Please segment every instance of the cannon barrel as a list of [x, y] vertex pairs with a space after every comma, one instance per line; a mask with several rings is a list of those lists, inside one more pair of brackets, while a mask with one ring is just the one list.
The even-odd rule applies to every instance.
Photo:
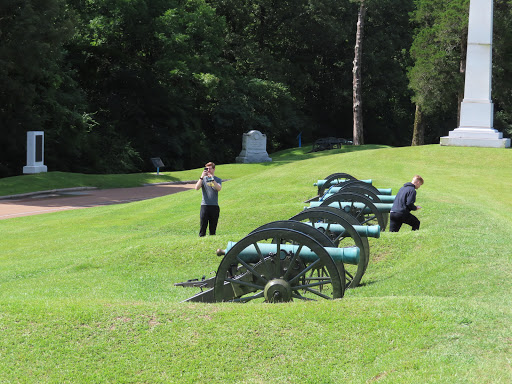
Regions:
[[[354, 225], [353, 227], [356, 231], [361, 237], [368, 237], [379, 238], [381, 229], [379, 225], [372, 225], [368, 226], [362, 225]], [[337, 235], [341, 235], [345, 232], [345, 228], [342, 225], [333, 223], [322, 223], [319, 222], [315, 223], [305, 223], [311, 225], [318, 229], [328, 230]]]
[[[335, 262], [347, 264], [358, 265], [360, 258], [360, 249], [357, 247], [335, 248], [337, 247], [324, 247], [328, 253]], [[250, 263], [256, 263], [260, 261], [260, 256], [255, 246], [251, 244], [237, 255], [245, 262]], [[257, 246], [263, 257], [277, 253], [278, 244], [264, 243], [257, 243]], [[308, 263], [312, 262], [318, 259], [318, 256], [309, 248], [305, 246], [302, 246], [299, 253], [301, 260]], [[280, 250], [281, 251], [280, 258], [284, 259], [287, 254], [291, 253], [295, 254], [298, 250], [300, 246], [291, 244], [279, 244]], [[226, 250], [217, 250], [217, 255], [227, 254], [230, 250], [237, 243], [229, 241]]]
[[[377, 195], [381, 203], [393, 203], [395, 199], [396, 195]], [[336, 193], [337, 193], [337, 191], [333, 192], [331, 192], [331, 189], [334, 190], [335, 188], [336, 187], [332, 187], [332, 188], [325, 193], [319, 200], [320, 201], [322, 201]]]
[[[340, 184], [351, 180], [335, 179], [330, 182], [330, 185], [335, 185]], [[323, 180], [319, 180], [315, 183], [313, 184], [314, 186], [323, 187], [326, 182], [326, 181], [324, 178]], [[366, 180], [357, 180], [371, 185], [372, 184], [372, 180], [370, 179]]]
[[[355, 203], [349, 202], [333, 202], [328, 206], [340, 209], [350, 208], [352, 206], [359, 209], [363, 209], [364, 207], [363, 213], [368, 214], [373, 212], [363, 203], [353, 202]], [[390, 213], [393, 204], [389, 203], [373, 203], [379, 212], [384, 213]], [[314, 201], [310, 203], [310, 207], [317, 207], [321, 206], [322, 202], [320, 201], [316, 202]]]
[[[388, 196], [392, 195], [392, 188], [377, 188], [379, 194]], [[333, 186], [326, 191], [326, 193], [336, 193], [341, 191], [343, 187]]]

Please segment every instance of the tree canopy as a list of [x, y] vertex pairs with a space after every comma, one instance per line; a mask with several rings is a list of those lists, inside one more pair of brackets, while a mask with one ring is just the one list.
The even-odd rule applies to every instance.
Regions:
[[[352, 72], [359, 1], [331, 0], [3, 0], [0, 6], [0, 110], [2, 137], [0, 144], [0, 177], [20, 174], [26, 158], [26, 131], [45, 130], [45, 163], [53, 170], [102, 173], [152, 170], [150, 157], [160, 157], [171, 170], [201, 166], [205, 161], [232, 162], [240, 152], [242, 134], [254, 128], [267, 134], [269, 151], [296, 146], [298, 133], [306, 143], [325, 136], [352, 138]], [[407, 146], [411, 141], [416, 107], [420, 105], [427, 127], [425, 142], [433, 143], [455, 127], [459, 100], [463, 85], [463, 62], [469, 0], [365, 0], [366, 14], [362, 55], [362, 88], [365, 142]], [[495, 28], [493, 97], [496, 104], [496, 125], [510, 135], [512, 118], [510, 65], [512, 23], [511, 0], [497, 0], [495, 7]]]

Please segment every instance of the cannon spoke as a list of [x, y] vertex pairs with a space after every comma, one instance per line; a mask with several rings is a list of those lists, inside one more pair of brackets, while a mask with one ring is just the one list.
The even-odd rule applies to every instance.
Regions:
[[347, 282], [347, 286], [350, 286], [352, 283], [354, 279], [354, 277], [351, 273], [346, 270], [345, 271], [345, 275]]
[[246, 281], [238, 279], [227, 278], [226, 277], [224, 281], [229, 282], [233, 284], [237, 284], [248, 287], [256, 289], [263, 289], [264, 287], [265, 286], [256, 284]]
[[294, 292], [292, 295], [292, 297], [298, 299], [306, 301], [314, 301], [314, 299], [306, 297], [303, 296], [298, 293]]
[[305, 290], [317, 296], [321, 297], [325, 299], [329, 299], [331, 298], [324, 294], [319, 291], [308, 288], [305, 289]]
[[265, 266], [267, 274], [267, 276], [271, 276], [271, 272], [267, 263], [257, 243], [254, 243], [255, 248], [259, 257], [261, 263]]
[[301, 251], [303, 246], [301, 245], [300, 245], [297, 251], [292, 255], [292, 259], [290, 261], [290, 266], [283, 277], [283, 279], [288, 280], [289, 277], [292, 271], [292, 269], [291, 267], [295, 265], [298, 259], [300, 252]]
[[253, 268], [239, 257], [237, 257], [237, 260], [250, 272], [251, 272], [254, 277], [256, 277], [256, 279], [261, 280], [265, 283], [269, 280], [266, 279]]
[[264, 295], [263, 291], [251, 296], [246, 296], [239, 298], [234, 299], [233, 302], [243, 302], [241, 303], [252, 301], [252, 300], [262, 298]]
[[320, 259], [315, 260], [317, 261], [312, 262], [309, 266], [290, 280], [290, 283], [293, 283], [298, 279], [303, 276], [310, 270], [314, 268], [316, 264], [320, 263]]
[[305, 284], [292, 287], [295, 289], [293, 290], [304, 289], [309, 288], [317, 286], [321, 286], [326, 285], [331, 283], [333, 281], [329, 278], [325, 278], [324, 280], [312, 283]]
[[366, 219], [361, 222], [364, 226], [364, 224], [373, 223], [376, 219], [377, 221], [377, 217], [375, 215], [371, 216], [369, 215], [364, 218]]
[[361, 222], [365, 219], [363, 219], [364, 215], [364, 211], [367, 207], [365, 204], [362, 209], [358, 208], [355, 207], [355, 204], [352, 200], [351, 205], [351, 212], [354, 212], [354, 217], [360, 222]]
[[[368, 239], [360, 235], [354, 226], [360, 226], [359, 221], [345, 210], [341, 210], [331, 206], [325, 206], [321, 206], [307, 209], [291, 218], [291, 220], [299, 220], [319, 229], [332, 240], [333, 245], [341, 248], [358, 247], [360, 250], [360, 258], [357, 265], [345, 264], [342, 277], [346, 288], [356, 287], [359, 283], [367, 267], [369, 256], [369, 246]], [[336, 205], [341, 202], [335, 202]], [[345, 205], [346, 208], [351, 205]]]

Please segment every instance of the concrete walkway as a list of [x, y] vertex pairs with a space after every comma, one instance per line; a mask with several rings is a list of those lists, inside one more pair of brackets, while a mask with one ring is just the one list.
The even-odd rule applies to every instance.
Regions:
[[104, 205], [127, 203], [159, 197], [187, 190], [194, 188], [195, 183], [174, 183], [172, 184], [163, 184], [140, 187], [111, 189], [87, 189], [81, 188], [50, 191], [39, 193], [19, 195], [0, 200], [0, 220], [3, 219], [47, 213], [59, 211], [92, 207]]

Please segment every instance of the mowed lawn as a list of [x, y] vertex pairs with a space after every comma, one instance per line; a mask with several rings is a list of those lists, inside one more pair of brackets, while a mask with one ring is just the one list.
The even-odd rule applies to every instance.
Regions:
[[[198, 238], [200, 192], [192, 190], [160, 198], [133, 203], [0, 220], [0, 383], [443, 383], [512, 383], [512, 150], [429, 146], [401, 148], [365, 147], [309, 154], [301, 148], [277, 154], [271, 164], [218, 164], [215, 175], [227, 179], [220, 194], [221, 214], [217, 236]], [[213, 275], [221, 260], [214, 252], [231, 241], [238, 241], [263, 223], [290, 218], [305, 207], [304, 201], [317, 194], [313, 182], [335, 172], [345, 172], [361, 179], [372, 179], [375, 187], [392, 188], [394, 193], [417, 173], [426, 180], [418, 192], [420, 231], [382, 232], [380, 239], [370, 239], [371, 258], [361, 286], [347, 291], [342, 300], [274, 304], [180, 303], [200, 290], [173, 286], [176, 282]], [[0, 196], [34, 189], [30, 182], [37, 178], [37, 189], [93, 184], [99, 177], [53, 173], [0, 180]], [[194, 180], [201, 170], [164, 173], [161, 178], [145, 175], [102, 177], [101, 187], [134, 185], [142, 181]]]

